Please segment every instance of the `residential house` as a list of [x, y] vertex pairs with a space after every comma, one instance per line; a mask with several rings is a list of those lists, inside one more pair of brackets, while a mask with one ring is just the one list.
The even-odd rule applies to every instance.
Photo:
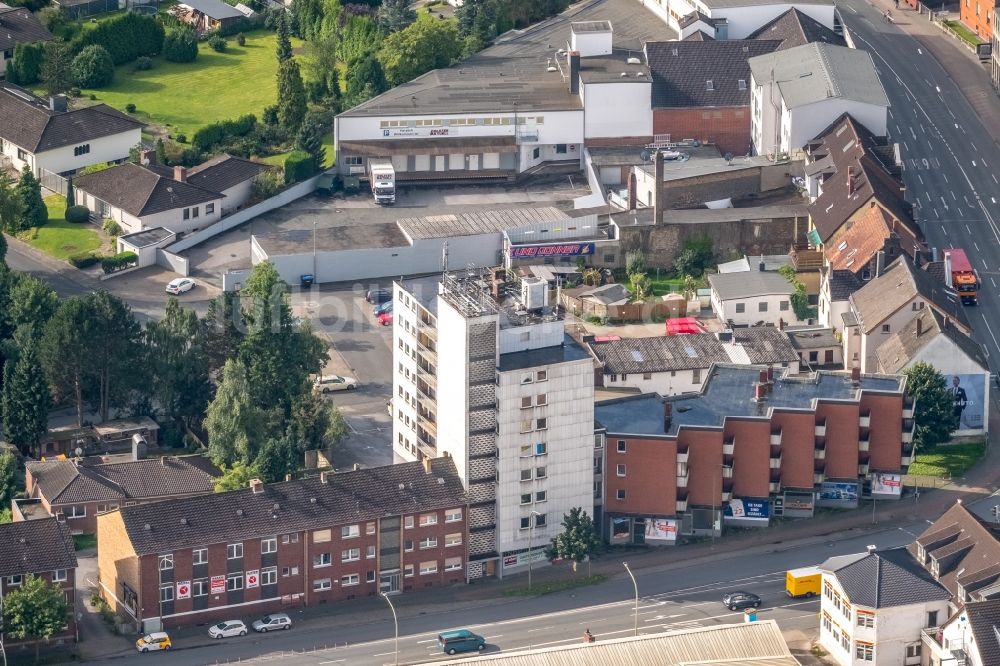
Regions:
[[708, 276], [711, 293], [712, 308], [719, 320], [732, 326], [746, 326], [762, 324], [777, 326], [781, 323], [795, 323], [799, 322], [791, 306], [791, 298], [795, 291], [794, 286], [779, 273], [766, 271], [751, 271], [747, 272], [713, 274]]
[[847, 269], [841, 270], [823, 269], [820, 275], [820, 282], [819, 297], [817, 309], [819, 323], [841, 333], [844, 329], [845, 316], [850, 312], [850, 296], [866, 284], [859, 275]]
[[129, 157], [129, 151], [141, 141], [141, 129], [144, 124], [104, 104], [99, 104], [70, 110], [66, 96], [57, 95], [46, 101], [11, 83], [0, 81], [0, 116], [4, 121], [0, 126], [0, 165], [4, 164], [19, 171], [28, 166], [37, 177], [44, 171], [66, 175], [88, 166], [123, 161]]
[[212, 622], [237, 616], [281, 611], [385, 593], [389, 594], [466, 581], [468, 501], [454, 463], [449, 457], [334, 474], [327, 472], [299, 480], [265, 484], [254, 478], [246, 489], [121, 508], [98, 516], [98, 581], [101, 595], [118, 616], [142, 632]]
[[197, 33], [202, 34], [229, 27], [239, 22], [245, 15], [234, 7], [220, 0], [185, 0], [169, 10], [173, 15], [183, 22], [189, 24]]
[[620, 283], [611, 283], [595, 287], [591, 286], [583, 286], [560, 290], [561, 304], [576, 316], [581, 317], [598, 317], [604, 319], [609, 318], [609, 308], [626, 305], [632, 300], [631, 294], [626, 286]]
[[875, 664], [879, 666], [900, 666], [921, 664], [921, 632], [928, 627], [935, 627], [948, 616], [948, 591], [917, 563], [904, 547], [881, 550], [870, 547], [868, 554], [838, 568], [823, 571], [820, 632], [820, 644], [835, 662], [844, 666]]
[[77, 204], [86, 206], [97, 217], [115, 219], [128, 234], [161, 227], [176, 233], [195, 231], [215, 223], [223, 216], [243, 206], [250, 199], [253, 178], [270, 167], [224, 154], [190, 170], [180, 166], [170, 168], [151, 162], [141, 165], [129, 163], [80, 177], [74, 181], [77, 193]]
[[721, 332], [639, 338], [595, 339], [587, 343], [591, 353], [600, 365], [598, 382], [606, 388], [631, 388], [643, 393], [656, 393], [667, 396], [700, 391], [712, 365], [716, 363], [728, 363], [750, 365], [770, 365], [787, 368], [792, 375], [799, 372], [799, 357], [786, 334], [774, 327], [754, 327]]
[[[69, 604], [70, 611], [66, 626], [49, 639], [50, 642], [61, 643], [75, 640], [76, 634], [75, 605], [77, 560], [73, 540], [68, 527], [52, 518], [42, 520], [0, 524], [0, 600], [21, 586], [29, 575], [42, 578], [50, 584], [63, 590]], [[3, 634], [2, 642], [9, 655], [12, 647], [20, 643]]]
[[990, 369], [983, 347], [962, 330], [951, 324], [949, 319], [932, 308], [925, 308], [917, 313], [909, 323], [895, 332], [876, 349], [879, 373], [899, 374], [919, 362], [928, 363], [944, 375], [948, 388], [955, 400], [955, 414], [959, 421], [954, 436], [982, 436], [987, 433], [989, 424]]
[[16, 45], [53, 40], [53, 36], [29, 9], [22, 7], [13, 7], [0, 1], [0, 77], [5, 74], [8, 62], [13, 58]]
[[798, 355], [800, 366], [812, 370], [821, 368], [826, 369], [832, 369], [843, 365], [842, 346], [833, 329], [828, 327], [812, 326], [793, 326], [784, 328], [784, 332], [793, 348]]
[[844, 113], [849, 113], [877, 137], [885, 135], [889, 102], [869, 52], [828, 43], [816, 42], [751, 58], [751, 118], [753, 145], [757, 154], [796, 156], [807, 142]]
[[811, 517], [817, 491], [827, 480], [858, 485], [878, 473], [900, 474], [912, 459], [913, 401], [907, 394], [905, 377], [818, 372], [807, 377], [792, 377], [787, 369], [714, 365], [701, 392], [669, 397], [647, 394], [599, 402], [595, 406], [595, 430], [605, 454], [603, 481], [604, 536], [613, 543], [632, 543], [641, 535], [648, 540], [650, 521], [670, 521], [679, 534], [718, 534], [723, 506], [736, 499], [755, 504], [761, 524], [767, 525], [768, 508], [773, 502], [776, 516]]
[[926, 307], [934, 309], [943, 317], [948, 317], [948, 326], [956, 327], [966, 335], [971, 334], [971, 329], [963, 308], [953, 292], [929, 273], [916, 268], [911, 260], [905, 254], [891, 264], [883, 274], [870, 281], [849, 297], [850, 311], [845, 314], [843, 339], [845, 364], [860, 367], [862, 372], [874, 372], [879, 366], [876, 351], [892, 334], [906, 326]]
[[960, 20], [983, 42], [989, 42], [992, 37], [992, 29], [994, 17], [1000, 4], [997, 0], [960, 0]]
[[673, 140], [696, 139], [703, 143], [716, 145], [720, 154], [748, 155], [751, 151], [750, 98], [750, 58], [770, 53], [779, 47], [780, 42], [775, 40], [731, 41], [711, 41], [659, 42], [646, 43], [646, 49], [652, 83], [653, 131], [655, 135], [669, 135]]
[[838, 20], [833, 4], [820, 0], [811, 1], [783, 0], [744, 0], [740, 2], [729, 0], [649, 0], [644, 5], [664, 20], [670, 26], [685, 36], [682, 25], [687, 26], [693, 25], [689, 16], [693, 13], [699, 13], [696, 27], [717, 40], [742, 40], [783, 15], [791, 8], [799, 11], [829, 29], [834, 30], [838, 28]]
[[213, 493], [216, 478], [222, 473], [206, 458], [200, 454], [93, 464], [87, 459], [32, 461], [26, 463], [26, 499], [13, 501], [13, 520], [32, 520], [54, 516], [69, 526], [73, 533], [94, 534], [97, 528], [97, 516], [120, 507]]
[[832, 29], [806, 14], [799, 9], [793, 7], [749, 35], [745, 39], [756, 40], [776, 40], [780, 42], [777, 50], [783, 50], [815, 42], [819, 42], [843, 46], [846, 45], [844, 38]]
[[967, 666], [990, 666], [1000, 663], [1000, 598], [986, 601], [968, 602], [960, 612], [954, 614], [939, 627], [927, 628], [922, 634], [921, 666], [946, 666], [963, 663]]

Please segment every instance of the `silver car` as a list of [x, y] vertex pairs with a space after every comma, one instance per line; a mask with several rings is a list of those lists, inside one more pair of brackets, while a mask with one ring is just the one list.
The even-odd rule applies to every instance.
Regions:
[[247, 626], [240, 620], [232, 620], [230, 621], [224, 621], [210, 627], [208, 633], [211, 638], [221, 639], [225, 637], [244, 636], [247, 634]]
[[269, 631], [280, 630], [286, 630], [291, 628], [292, 623], [288, 615], [283, 613], [271, 614], [253, 622], [251, 626], [256, 632], [265, 633]]

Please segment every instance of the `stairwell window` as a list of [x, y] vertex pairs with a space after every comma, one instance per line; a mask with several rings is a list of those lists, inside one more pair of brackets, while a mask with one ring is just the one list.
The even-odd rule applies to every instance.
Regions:
[[90, 144], [84, 144], [79, 146], [74, 147], [74, 156], [80, 156], [85, 155], [90, 153]]

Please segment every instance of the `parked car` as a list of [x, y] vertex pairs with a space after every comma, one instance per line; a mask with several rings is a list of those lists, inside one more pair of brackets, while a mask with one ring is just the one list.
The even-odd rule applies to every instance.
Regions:
[[373, 313], [376, 317], [384, 312], [392, 312], [393, 308], [393, 301], [389, 300], [377, 305], [373, 308]]
[[138, 652], [143, 653], [155, 650], [169, 650], [171, 646], [171, 640], [169, 636], [166, 632], [153, 632], [143, 636], [136, 641], [135, 645]]
[[366, 292], [366, 302], [373, 304], [379, 304], [392, 299], [392, 293], [390, 289], [384, 288], [374, 288], [376, 289], [371, 289]]
[[253, 622], [251, 626], [256, 632], [265, 633], [274, 630], [286, 630], [291, 628], [292, 624], [289, 616], [284, 613], [271, 614]]
[[240, 620], [224, 621], [210, 627], [208, 633], [211, 638], [221, 639], [225, 637], [244, 636], [247, 634], [247, 626]]
[[485, 647], [485, 638], [465, 629], [453, 631], [445, 632], [438, 636], [438, 645], [442, 652], [452, 655], [459, 652], [482, 651]]
[[377, 318], [378, 323], [383, 326], [388, 326], [392, 325], [393, 321], [393, 313], [391, 310], [380, 313]]
[[178, 294], [189, 291], [195, 286], [195, 282], [191, 279], [182, 277], [183, 278], [177, 278], [171, 281], [166, 287], [165, 292], [171, 294]]
[[348, 377], [336, 375], [318, 376], [314, 382], [314, 390], [324, 394], [334, 391], [349, 390], [356, 390], [358, 383], [356, 379]]
[[724, 605], [732, 611], [741, 610], [748, 608], [758, 608], [761, 604], [761, 598], [755, 594], [743, 591], [737, 591], [726, 594], [723, 598]]

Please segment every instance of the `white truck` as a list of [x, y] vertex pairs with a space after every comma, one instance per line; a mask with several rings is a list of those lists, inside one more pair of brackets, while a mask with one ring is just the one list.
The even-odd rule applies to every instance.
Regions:
[[395, 173], [391, 160], [387, 158], [371, 158], [368, 163], [368, 173], [371, 189], [376, 203], [382, 205], [393, 205], [396, 199], [395, 186]]

